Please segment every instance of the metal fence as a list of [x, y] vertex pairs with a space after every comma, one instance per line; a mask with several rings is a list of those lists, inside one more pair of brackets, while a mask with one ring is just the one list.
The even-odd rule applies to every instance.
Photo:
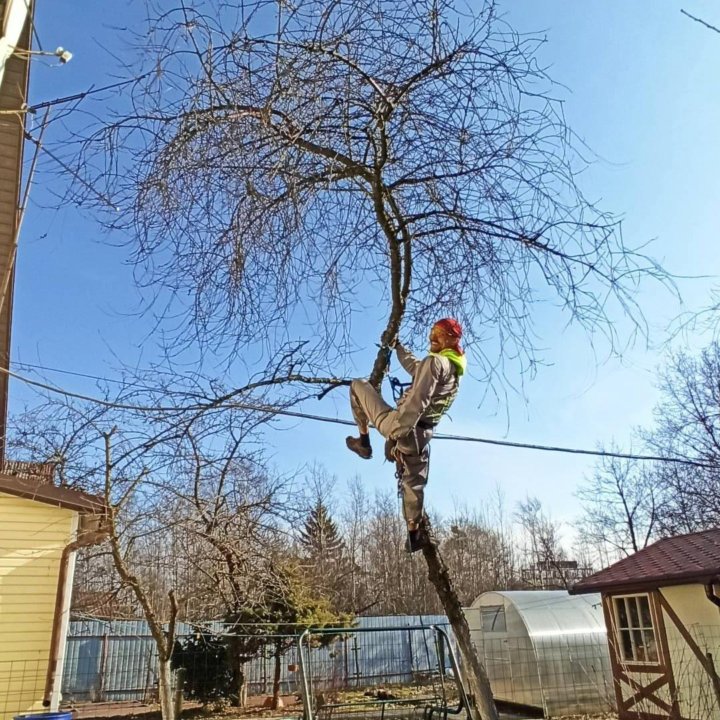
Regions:
[[[596, 641], [544, 636], [541, 649], [530, 636], [487, 639], [477, 647], [487, 671], [496, 699], [541, 709], [548, 718], [572, 714], [580, 707], [589, 715], [614, 710], [616, 687], [621, 689], [621, 708], [637, 717], [691, 717], [697, 720], [717, 720], [720, 716], [720, 678], [715, 668], [720, 655], [720, 626], [691, 626], [682, 629], [669, 622], [663, 633], [645, 629], [619, 635], [617, 651], [629, 655], [610, 666], [607, 651], [599, 653]], [[310, 720], [334, 720], [379, 714], [385, 720], [458, 711], [462, 689], [456, 686], [451, 641], [443, 635], [445, 617], [398, 617], [360, 618], [356, 628], [308, 634], [301, 639], [289, 637], [277, 664], [272, 641], [255, 659], [243, 665], [250, 701], [265, 702], [275, 684], [286, 702], [286, 716], [304, 714]], [[156, 692], [156, 652], [144, 622], [73, 622], [64, 674], [64, 702], [152, 700]], [[26, 661], [0, 666], [0, 709], [8, 712], [45, 681], [45, 663]], [[216, 667], [207, 666], [210, 656], [200, 651], [189, 673], [217, 678]], [[243, 639], [218, 625], [211, 627], [217, 637]], [[181, 635], [192, 637], [192, 627], [180, 626]], [[226, 670], [228, 682], [233, 683], [232, 668]]]
[[65, 702], [88, 701], [92, 702], [151, 701], [156, 693], [157, 683], [157, 651], [146, 621], [71, 621], [67, 642], [62, 694]]
[[5, 661], [0, 662], [0, 720], [10, 720], [15, 714], [25, 711], [43, 695], [47, 674], [48, 665], [47, 658], [42, 659]]
[[[65, 702], [88, 702], [151, 701], [157, 694], [157, 655], [147, 624], [143, 621], [108, 621], [89, 620], [70, 622], [63, 682], [63, 697]], [[432, 625], [448, 623], [444, 616], [395, 616], [358, 618], [357, 629], [391, 628], [393, 632], [348, 636], [327, 646], [312, 647], [311, 654], [318, 667], [333, 667], [334, 675], [326, 677], [316, 676], [318, 687], [332, 686], [337, 680], [340, 667], [348, 683], [370, 682], [377, 685], [414, 676], [422, 655], [433, 652], [424, 633]], [[244, 665], [247, 689], [249, 696], [263, 696], [272, 692], [275, 669], [273, 644], [269, 642], [254, 659]], [[299, 659], [296, 646], [292, 644], [283, 655], [279, 679], [281, 695], [300, 694]], [[225, 627], [220, 623], [210, 623], [202, 626], [212, 633], [241, 637], [242, 633]], [[181, 640], [197, 634], [194, 626], [179, 624], [178, 636]], [[197, 663], [206, 661], [198, 655]], [[405, 648], [401, 654], [397, 648]]]

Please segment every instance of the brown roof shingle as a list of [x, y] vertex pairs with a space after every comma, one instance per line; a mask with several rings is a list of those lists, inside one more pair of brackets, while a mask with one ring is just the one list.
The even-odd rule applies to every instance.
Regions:
[[720, 527], [704, 531], [662, 539], [651, 545], [576, 583], [569, 591], [574, 594], [611, 590], [631, 590], [662, 586], [699, 582], [704, 584], [716, 581], [720, 578]]

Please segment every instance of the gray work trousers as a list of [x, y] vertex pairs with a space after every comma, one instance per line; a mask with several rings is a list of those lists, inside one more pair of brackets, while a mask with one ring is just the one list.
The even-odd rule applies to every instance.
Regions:
[[[409, 434], [397, 438], [397, 450], [401, 455], [403, 470], [401, 480], [403, 511], [406, 522], [420, 523], [423, 515], [424, 490], [428, 480], [429, 464], [429, 443], [433, 434], [432, 429], [424, 429], [416, 426]], [[397, 410], [387, 404], [375, 389], [366, 380], [353, 380], [350, 387], [350, 398], [353, 417], [358, 426], [370, 423], [388, 440], [397, 428]]]

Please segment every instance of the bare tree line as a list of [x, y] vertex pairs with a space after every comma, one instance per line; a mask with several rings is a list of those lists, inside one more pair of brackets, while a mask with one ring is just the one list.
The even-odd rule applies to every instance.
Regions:
[[700, 531], [720, 526], [720, 344], [716, 340], [696, 354], [681, 350], [671, 353], [658, 374], [659, 402], [655, 410], [653, 426], [638, 429], [635, 441], [657, 455], [686, 459], [694, 464], [608, 460], [600, 464], [595, 473], [580, 489], [579, 496], [585, 508], [583, 523], [589, 540], [596, 547], [602, 549], [604, 564], [637, 551], [660, 537]]
[[[78, 565], [76, 611], [108, 617], [146, 617], [169, 663], [173, 622], [224, 619], [249, 634], [237, 657], [248, 658], [273, 627], [350, 622], [356, 614], [424, 614], [444, 612], [424, 563], [404, 553], [405, 530], [394, 491], [369, 494], [357, 478], [344, 486], [319, 464], [280, 478], [263, 460], [259, 420], [245, 409], [169, 408], [174, 393], [165, 396], [154, 415], [124, 408], [152, 405], [145, 382], [143, 391], [129, 383], [118, 407], [97, 407], [72, 401], [51, 401], [13, 419], [9, 446], [14, 457], [56, 462], [59, 483], [102, 493], [111, 508], [111, 544], [88, 552]], [[563, 536], [567, 531], [532, 497], [507, 510], [500, 494], [482, 508], [459, 508], [447, 517], [432, 512], [439, 547], [461, 603], [468, 606], [484, 590], [565, 587], [573, 581], [572, 564], [598, 568], [665, 535], [717, 526], [717, 459], [720, 422], [720, 347], [715, 343], [695, 357], [683, 352], [673, 356], [661, 376], [662, 397], [655, 426], [641, 434], [653, 452], [691, 459], [702, 466], [606, 461], [579, 491], [586, 512], [578, 527], [579, 543], [569, 550]], [[266, 390], [262, 384], [247, 391], [254, 397]], [[242, 686], [241, 663], [237, 664], [238, 684]], [[188, 391], [175, 388], [183, 399]]]
[[[58, 482], [102, 493], [111, 509], [110, 545], [89, 551], [78, 565], [76, 610], [101, 617], [145, 617], [154, 628], [161, 654], [169, 663], [174, 622], [222, 619], [261, 636], [274, 627], [295, 627], [294, 623], [348, 623], [356, 614], [424, 614], [444, 612], [424, 563], [404, 553], [405, 530], [394, 491], [369, 494], [357, 477], [344, 486], [319, 464], [280, 478], [263, 460], [259, 419], [242, 409], [169, 409], [173, 394], [164, 397], [165, 407], [152, 414], [124, 409], [138, 403], [147, 408], [153, 399], [131, 383], [123, 391], [120, 407], [97, 407], [72, 401], [50, 401], [12, 419], [9, 447], [15, 457], [56, 462]], [[700, 466], [607, 460], [579, 491], [585, 510], [578, 532], [581, 541], [571, 550], [563, 540], [565, 529], [532, 497], [507, 511], [500, 494], [482, 508], [460, 508], [446, 517], [433, 513], [437, 542], [461, 603], [467, 605], [486, 590], [568, 586], [573, 579], [569, 564], [599, 567], [641, 548], [660, 536], [717, 526], [718, 439], [720, 432], [720, 346], [715, 342], [697, 356], [675, 353], [661, 375], [662, 399], [657, 409], [655, 426], [641, 435], [653, 452], [691, 459]], [[535, 581], [531, 569], [553, 570], [551, 583]], [[237, 657], [248, 658], [258, 641], [250, 638]], [[246, 393], [266, 392], [263, 384]]]
[[[317, 594], [326, 599], [337, 613], [348, 616], [442, 614], [444, 610], [428, 578], [424, 562], [404, 551], [406, 532], [394, 491], [367, 493], [359, 477], [349, 481], [344, 489], [323, 467], [317, 466], [300, 474], [303, 482], [294, 484], [293, 496], [282, 497], [270, 476], [253, 477], [255, 484], [246, 497], [250, 498], [264, 487], [264, 500], [259, 504], [245, 500], [245, 513], [253, 506], [254, 518], [242, 517], [243, 505], [235, 505], [236, 517], [226, 519], [224, 545], [208, 535], [200, 517], [181, 510], [182, 504], [165, 507], [153, 530], [133, 536], [133, 565], [143, 576], [147, 592], [162, 615], [168, 617], [171, 611], [168, 593], [172, 588], [178, 607], [178, 618], [190, 623], [244, 616], [247, 628], [254, 624], [245, 611], [254, 603], [246, 587], [262, 580], [263, 567], [284, 557], [299, 564]], [[487, 590], [565, 588], [562, 567], [554, 581], [530, 581], [528, 569], [574, 558], [573, 550], [564, 548], [562, 526], [543, 515], [538, 501], [530, 500], [537, 514], [529, 520], [525, 503], [502, 520], [476, 508], [462, 507], [445, 517], [432, 512], [437, 538], [462, 603], [468, 605]], [[121, 588], [102, 550], [87, 554], [79, 564], [75, 601], [77, 611], [95, 616], [138, 617], [140, 609]], [[305, 529], [319, 505], [330, 528], [328, 545], [322, 548]], [[322, 498], [298, 489], [318, 480], [325, 483]], [[262, 522], [269, 524], [265, 532], [253, 536], [248, 528]], [[241, 547], [246, 561], [228, 562], [228, 553], [237, 554]], [[289, 512], [284, 504], [292, 504], [294, 510]], [[278, 525], [272, 517], [284, 517]]]

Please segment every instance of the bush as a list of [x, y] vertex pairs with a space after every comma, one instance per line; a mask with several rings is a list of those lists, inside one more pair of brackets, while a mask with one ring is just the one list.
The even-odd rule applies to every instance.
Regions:
[[233, 689], [233, 676], [228, 657], [228, 649], [226, 639], [199, 630], [194, 634], [175, 642], [171, 663], [173, 669], [185, 668], [185, 698], [204, 702], [230, 697]]

